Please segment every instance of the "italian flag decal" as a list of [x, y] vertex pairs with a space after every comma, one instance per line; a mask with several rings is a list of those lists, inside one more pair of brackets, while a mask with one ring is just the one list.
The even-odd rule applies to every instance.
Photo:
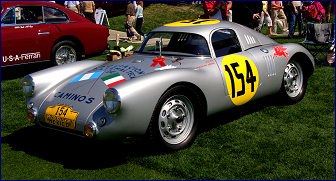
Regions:
[[127, 80], [124, 77], [117, 73], [116, 73], [102, 78], [101, 78], [108, 87], [110, 88], [116, 85], [125, 81]]

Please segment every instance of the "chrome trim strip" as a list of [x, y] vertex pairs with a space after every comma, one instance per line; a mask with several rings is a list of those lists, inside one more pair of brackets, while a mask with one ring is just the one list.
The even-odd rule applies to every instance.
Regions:
[[49, 32], [45, 32], [41, 33], [38, 33], [38, 35], [49, 35], [51, 33]]
[[39, 61], [29, 62], [16, 64], [8, 65], [1, 65], [1, 68], [6, 67], [16, 66], [28, 64], [35, 63], [47, 62], [51, 60], [43, 60]]

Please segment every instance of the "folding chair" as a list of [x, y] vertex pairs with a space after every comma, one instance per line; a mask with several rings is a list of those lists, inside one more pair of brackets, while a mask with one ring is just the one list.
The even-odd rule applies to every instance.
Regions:
[[332, 23], [321, 23], [323, 24], [315, 23], [317, 24], [311, 23], [307, 23], [307, 28], [305, 40], [302, 42], [300, 42], [304, 47], [308, 49], [315, 58], [315, 60], [319, 60], [316, 58], [319, 54], [327, 56], [329, 48], [334, 40], [334, 24]]

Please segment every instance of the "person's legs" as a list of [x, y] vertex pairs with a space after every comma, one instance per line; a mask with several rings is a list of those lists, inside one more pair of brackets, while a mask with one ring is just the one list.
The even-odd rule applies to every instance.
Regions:
[[274, 35], [277, 31], [277, 19], [278, 21], [277, 15], [277, 11], [272, 10], [271, 12], [271, 16], [272, 24], [273, 24], [272, 28]]
[[288, 16], [287, 19], [288, 17], [289, 28], [289, 32], [288, 36], [289, 38], [293, 38], [295, 30], [296, 15], [294, 11], [295, 10], [291, 10], [288, 12]]
[[228, 12], [227, 21], [232, 22], [232, 10], [228, 10]]
[[278, 14], [278, 18], [280, 19], [283, 24], [283, 26], [282, 31], [285, 32], [288, 30], [287, 18], [283, 10], [281, 10], [283, 9], [279, 10]]
[[130, 29], [138, 39], [140, 36], [138, 32], [134, 29], [133, 25], [135, 20], [135, 16], [131, 16], [130, 19], [130, 23], [132, 26], [131, 25]]
[[272, 21], [270, 17], [271, 16], [266, 16], [266, 14], [264, 18], [266, 19], [264, 20], [268, 28], [269, 34], [270, 35], [274, 35], [272, 31]]
[[298, 11], [298, 14], [296, 16], [296, 22], [295, 22], [298, 27], [299, 35], [300, 37], [302, 34], [302, 13], [299, 6], [297, 7], [296, 7]]
[[136, 23], [136, 30], [140, 35], [144, 36], [144, 34], [141, 29], [142, 27], [143, 22], [143, 18], [137, 18]]
[[257, 28], [257, 30], [261, 30], [263, 26], [265, 20], [265, 16], [266, 16], [263, 11], [261, 14], [261, 18]]
[[94, 17], [93, 13], [84, 12], [85, 17], [94, 23], [96, 23]]

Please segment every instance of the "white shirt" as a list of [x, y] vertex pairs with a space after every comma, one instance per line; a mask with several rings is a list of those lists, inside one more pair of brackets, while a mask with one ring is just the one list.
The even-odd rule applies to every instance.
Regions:
[[79, 1], [65, 1], [64, 4], [67, 8], [76, 7], [78, 4], [79, 6]]
[[137, 5], [136, 8], [136, 18], [143, 18], [143, 8], [139, 5]]

